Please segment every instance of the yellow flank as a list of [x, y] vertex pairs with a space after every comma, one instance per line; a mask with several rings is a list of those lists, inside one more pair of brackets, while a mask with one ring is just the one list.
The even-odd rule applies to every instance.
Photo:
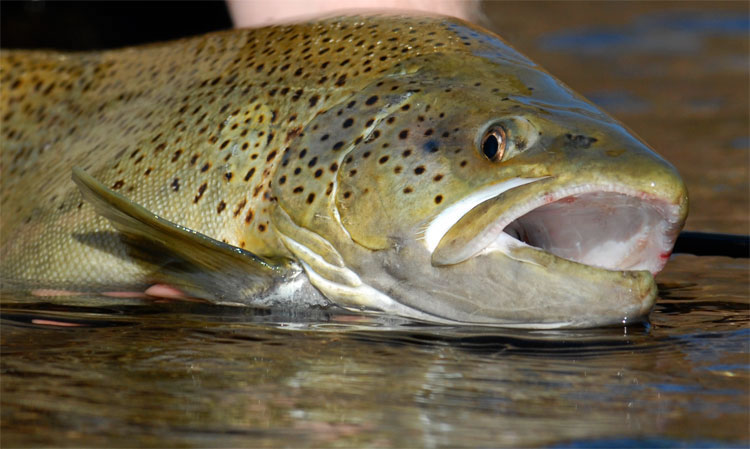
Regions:
[[[221, 32], [168, 43], [93, 53], [64, 53], [37, 51], [3, 51], [0, 63], [0, 93], [2, 120], [2, 278], [61, 285], [135, 285], [146, 282], [151, 267], [143, 260], [135, 261], [110, 224], [87, 204], [71, 181], [71, 169], [77, 165], [116, 192], [168, 220], [264, 257], [288, 254], [272, 230], [269, 216], [275, 200], [270, 184], [286, 150], [313, 118], [392, 71], [401, 62], [429, 53], [466, 52], [468, 37], [455, 33], [456, 23], [443, 19], [352, 18], [301, 25]], [[314, 183], [315, 192], [307, 189], [295, 206], [304, 208], [311, 194], [321, 197], [332, 194], [327, 184]], [[320, 167], [330, 179], [332, 169], [330, 164]]]

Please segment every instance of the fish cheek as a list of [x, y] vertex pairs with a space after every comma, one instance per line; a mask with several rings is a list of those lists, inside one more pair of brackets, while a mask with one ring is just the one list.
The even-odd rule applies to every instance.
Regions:
[[381, 250], [390, 247], [388, 236], [393, 234], [392, 218], [388, 206], [393, 207], [395, 198], [383, 198], [382, 186], [384, 182], [382, 174], [376, 169], [377, 161], [371, 162], [371, 153], [366, 160], [360, 152], [355, 152], [344, 160], [337, 177], [337, 187], [335, 202], [342, 225], [356, 243], [372, 250]]
[[393, 144], [383, 149], [382, 142], [376, 141], [359, 147], [344, 160], [337, 178], [336, 204], [342, 225], [356, 243], [372, 250], [401, 247], [420, 238], [420, 233], [425, 222], [448, 203], [454, 186], [445, 160], [434, 155], [425, 155], [413, 147], [414, 143], [401, 145]]

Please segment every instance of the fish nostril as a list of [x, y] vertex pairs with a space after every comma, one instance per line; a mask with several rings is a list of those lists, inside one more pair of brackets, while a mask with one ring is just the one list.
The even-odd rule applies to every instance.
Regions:
[[565, 135], [566, 144], [574, 148], [581, 149], [587, 149], [591, 147], [591, 145], [598, 141], [598, 139], [589, 136], [581, 135], [573, 135], [569, 133]]

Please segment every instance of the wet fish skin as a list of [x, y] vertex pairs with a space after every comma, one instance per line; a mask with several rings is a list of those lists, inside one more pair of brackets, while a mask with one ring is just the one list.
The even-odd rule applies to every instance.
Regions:
[[[647, 270], [604, 270], [528, 247], [477, 252], [492, 225], [519, 206], [569, 189], [589, 186], [643, 200], [659, 229], [660, 247], [670, 247], [687, 214], [687, 194], [676, 170], [620, 124], [576, 94], [493, 35], [453, 18], [351, 17], [290, 26], [224, 32], [163, 44], [94, 53], [2, 52], [0, 64], [2, 111], [2, 279], [63, 288], [136, 288], [164, 280], [217, 301], [257, 303], [259, 297], [284, 302], [281, 291], [293, 283], [347, 308], [379, 310], [430, 321], [537, 327], [581, 327], [619, 323], [644, 317], [653, 305], [656, 285]], [[172, 250], [152, 232], [159, 219], [173, 235], [179, 227], [201, 234], [218, 255], [226, 247], [247, 251], [275, 270], [268, 284], [230, 270], [224, 274], [195, 250], [195, 239], [182, 239], [182, 250]], [[437, 216], [475, 192], [516, 180], [536, 180], [493, 197], [469, 211], [437, 241], [426, 244], [426, 234]], [[481, 152], [481, 137], [492, 124], [504, 127], [510, 142], [502, 162], [489, 161]], [[123, 224], [134, 212], [127, 200], [146, 211], [131, 229]], [[77, 179], [85, 195], [69, 180], [74, 166], [83, 168]]]

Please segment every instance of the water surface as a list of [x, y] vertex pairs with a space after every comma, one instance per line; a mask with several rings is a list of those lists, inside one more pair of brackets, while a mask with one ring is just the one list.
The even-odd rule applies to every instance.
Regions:
[[747, 262], [732, 259], [677, 256], [660, 279], [661, 297], [648, 326], [577, 331], [511, 331], [483, 328], [441, 327], [330, 312], [304, 317], [254, 310], [191, 304], [132, 305], [101, 297], [84, 298], [90, 306], [54, 306], [37, 297], [4, 297], [2, 313], [2, 446], [218, 446], [369, 447], [440, 446], [617, 445], [745, 445], [750, 439], [747, 423], [750, 339], [747, 300]]

